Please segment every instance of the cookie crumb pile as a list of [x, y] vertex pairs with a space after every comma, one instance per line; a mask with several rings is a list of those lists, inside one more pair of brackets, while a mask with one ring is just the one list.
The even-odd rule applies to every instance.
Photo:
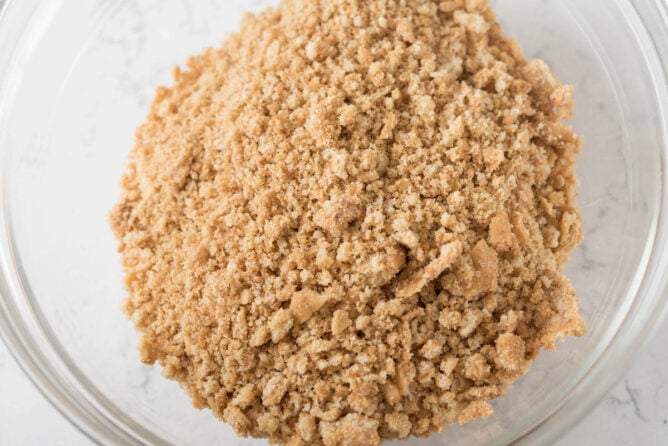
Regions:
[[453, 422], [465, 423], [493, 413], [488, 400], [500, 396], [513, 381], [526, 372], [541, 348], [554, 349], [556, 339], [585, 332], [572, 285], [559, 271], [582, 236], [573, 169], [581, 142], [561, 121], [572, 114], [572, 88], [562, 85], [542, 60], [526, 61], [517, 43], [505, 37], [486, 0], [283, 0], [279, 7], [245, 17], [240, 30], [218, 47], [190, 59], [185, 70], [175, 69], [173, 87], [159, 88], [148, 117], [138, 130], [120, 200], [110, 217], [119, 242], [129, 295], [124, 309], [142, 335], [140, 350], [143, 362], [161, 364], [167, 377], [179, 381], [199, 408], [208, 407], [243, 436], [268, 437], [270, 442], [291, 445], [377, 445], [384, 439], [425, 436]]

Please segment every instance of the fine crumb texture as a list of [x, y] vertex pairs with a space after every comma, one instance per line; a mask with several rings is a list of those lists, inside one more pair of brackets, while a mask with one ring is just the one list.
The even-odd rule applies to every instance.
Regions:
[[279, 7], [245, 17], [239, 33], [231, 35], [219, 49], [208, 49], [174, 72], [174, 86], [159, 88], [147, 119], [139, 129], [122, 184], [123, 195], [110, 217], [119, 242], [129, 295], [124, 310], [142, 334], [140, 349], [143, 362], [162, 364], [165, 376], [181, 383], [198, 408], [208, 407], [243, 436], [265, 437], [277, 445], [377, 445], [384, 439], [424, 436], [443, 429], [447, 423], [464, 423], [492, 414], [491, 401], [528, 369], [541, 348], [553, 349], [558, 338], [585, 332], [573, 288], [560, 270], [581, 237], [573, 163], [582, 143], [561, 121], [572, 114], [572, 87], [563, 86], [543, 61], [526, 61], [517, 43], [505, 37], [486, 0], [283, 0]]

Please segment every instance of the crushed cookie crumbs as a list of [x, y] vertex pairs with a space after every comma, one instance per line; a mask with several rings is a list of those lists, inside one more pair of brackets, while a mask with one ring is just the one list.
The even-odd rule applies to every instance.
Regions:
[[465, 423], [493, 414], [490, 402], [526, 371], [542, 348], [553, 349], [558, 338], [585, 333], [574, 290], [560, 270], [581, 237], [573, 163], [582, 143], [561, 121], [572, 114], [572, 88], [562, 85], [543, 61], [526, 61], [517, 42], [505, 37], [487, 0], [283, 0], [279, 7], [245, 17], [240, 29], [219, 47], [190, 58], [185, 69], [174, 69], [174, 86], [158, 88], [149, 116], [139, 129], [122, 184], [123, 194], [109, 217], [119, 245], [129, 295], [124, 309], [141, 334], [141, 361], [162, 364], [164, 375], [181, 383], [198, 407], [208, 407], [243, 436], [264, 437], [276, 445], [375, 446], [383, 440], [440, 432], [447, 423]]

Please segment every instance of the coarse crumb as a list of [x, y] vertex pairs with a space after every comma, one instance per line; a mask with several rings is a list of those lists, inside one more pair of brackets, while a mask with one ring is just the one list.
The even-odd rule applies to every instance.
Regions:
[[541, 348], [554, 348], [556, 339], [585, 332], [573, 288], [560, 270], [581, 237], [573, 163], [582, 143], [561, 121], [572, 113], [572, 88], [562, 85], [543, 61], [526, 62], [517, 43], [505, 37], [486, 0], [285, 0], [276, 8], [245, 17], [239, 33], [231, 35], [219, 49], [208, 49], [174, 72], [174, 86], [159, 88], [147, 119], [139, 129], [122, 184], [123, 196], [111, 214], [111, 225], [119, 242], [129, 295], [124, 309], [142, 335], [141, 361], [162, 364], [165, 376], [180, 382], [198, 407], [208, 407], [243, 436], [267, 437], [270, 442], [291, 445], [378, 445], [382, 440], [441, 431], [447, 423], [465, 423], [493, 413], [489, 402], [526, 371]]

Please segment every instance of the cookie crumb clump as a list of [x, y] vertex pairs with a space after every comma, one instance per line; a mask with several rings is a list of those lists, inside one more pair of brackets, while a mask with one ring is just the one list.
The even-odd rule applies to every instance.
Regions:
[[585, 332], [572, 285], [559, 271], [581, 238], [573, 163], [582, 143], [561, 121], [572, 113], [572, 89], [561, 84], [543, 61], [526, 61], [517, 43], [505, 37], [486, 0], [283, 0], [279, 7], [245, 17], [239, 33], [231, 35], [221, 47], [190, 58], [185, 69], [175, 69], [173, 86], [159, 88], [146, 121], [140, 126], [122, 185], [123, 196], [110, 215], [130, 291], [124, 309], [142, 335], [141, 360], [162, 365], [166, 377], [179, 381], [199, 408], [208, 407], [243, 436], [267, 437], [271, 443], [294, 445], [378, 445], [382, 440], [441, 431], [447, 423], [465, 423], [493, 413], [489, 402], [526, 371], [541, 348], [554, 348], [556, 339]]

